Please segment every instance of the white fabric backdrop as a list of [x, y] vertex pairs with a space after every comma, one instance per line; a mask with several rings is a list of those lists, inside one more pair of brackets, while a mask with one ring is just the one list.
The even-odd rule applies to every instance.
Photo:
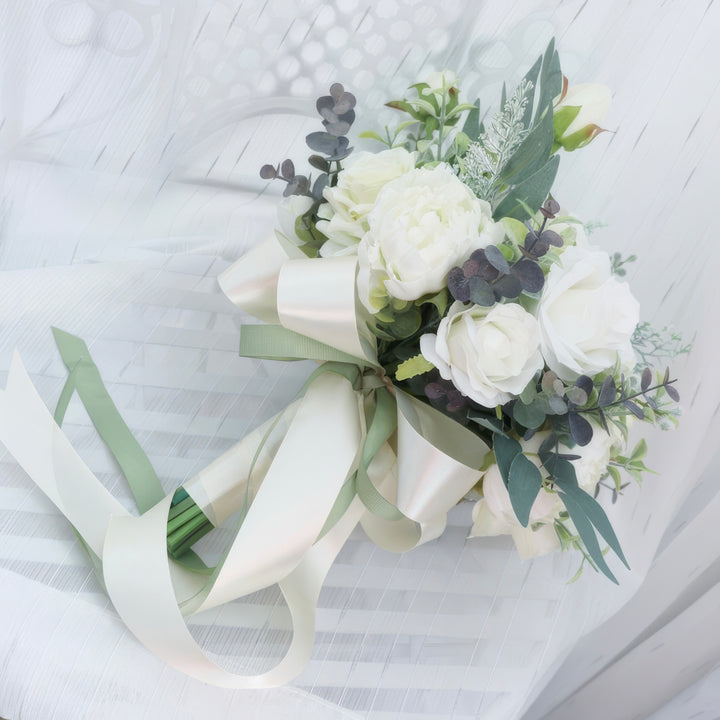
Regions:
[[[7, 718], [142, 717], [252, 717], [481, 718], [560, 717], [562, 700], [597, 674], [566, 706], [583, 716], [592, 705], [609, 710], [602, 677], [635, 692], [631, 717], [645, 717], [667, 699], [636, 681], [635, 672], [647, 662], [642, 636], [631, 654], [626, 647], [640, 633], [664, 632], [674, 657], [690, 658], [691, 671], [680, 682], [690, 686], [720, 658], [716, 647], [693, 656], [695, 637], [671, 621], [716, 622], [712, 548], [709, 542], [695, 565], [686, 562], [718, 518], [711, 503], [697, 526], [672, 530], [645, 589], [607, 626], [584, 640], [553, 683], [550, 678], [581, 635], [611, 616], [640, 587], [672, 517], [699, 477], [706, 478], [696, 497], [713, 498], [714, 473], [704, 473], [717, 447], [719, 382], [715, 369], [719, 254], [710, 231], [711, 190], [720, 158], [716, 33], [720, 25], [720, 7], [696, 0], [653, 2], [519, 0], [513, 3], [401, 0], [317, 2], [191, 0], [11, 0], [0, 7], [0, 177], [4, 186], [0, 208], [0, 369], [6, 369], [16, 346], [44, 398], [52, 408], [66, 376], [48, 330], [53, 323], [86, 339], [116, 402], [170, 491], [289, 400], [310, 368], [239, 359], [235, 350], [241, 317], [215, 287], [216, 274], [273, 228], [277, 189], [258, 180], [259, 165], [291, 156], [301, 165], [304, 135], [317, 127], [312, 102], [333, 80], [343, 81], [359, 98], [357, 129], [379, 126], [385, 116], [382, 103], [431, 70], [452, 66], [461, 73], [466, 94], [496, 101], [501, 80], [516, 81], [555, 34], [570, 82], [604, 81], [615, 93], [606, 125], [613, 130], [583, 152], [564, 157], [554, 195], [584, 218], [606, 223], [593, 237], [606, 248], [642, 256], [629, 275], [646, 320], [674, 324], [695, 346], [690, 358], [674, 365], [687, 414], [678, 433], [650, 435], [649, 464], [660, 471], [609, 509], [632, 565], [618, 589], [590, 572], [568, 587], [577, 559], [566, 555], [521, 563], [505, 539], [466, 541], [470, 506], [456, 507], [443, 538], [402, 557], [385, 553], [356, 532], [333, 567], [321, 599], [314, 659], [292, 687], [259, 693], [227, 692], [193, 682], [155, 661], [125, 632], [84, 561], [70, 528], [7, 455], [0, 460], [0, 613], [0, 715]], [[266, 667], [288, 640], [288, 622], [277, 592], [272, 589], [193, 621], [193, 632], [230, 669]], [[93, 470], [130, 507], [129, 494], [80, 407], [73, 403], [66, 421], [69, 436]], [[711, 686], [699, 682], [678, 704]], [[222, 542], [220, 536], [205, 544], [209, 553]]]

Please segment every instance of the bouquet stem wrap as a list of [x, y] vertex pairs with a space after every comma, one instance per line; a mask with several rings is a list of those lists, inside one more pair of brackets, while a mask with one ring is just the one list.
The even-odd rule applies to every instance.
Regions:
[[[228, 688], [273, 687], [289, 681], [303, 670], [312, 653], [317, 598], [328, 570], [354, 527], [360, 522], [373, 541], [399, 553], [442, 534], [447, 512], [477, 481], [487, 448], [476, 435], [405, 393], [391, 389], [381, 376], [371, 341], [358, 332], [355, 299], [356, 258], [308, 259], [291, 257], [294, 251], [272, 238], [238, 261], [220, 279], [223, 290], [238, 306], [272, 325], [244, 327], [241, 339], [241, 355], [278, 359], [315, 359], [322, 363], [307, 383], [303, 396], [248, 436], [183, 486], [214, 526], [241, 510], [234, 538], [215, 568], [207, 568], [191, 553], [180, 563], [167, 555], [167, 525], [173, 494], [165, 496], [151, 467], [112, 405], [83, 342], [60, 331], [55, 335], [71, 376], [55, 416], [60, 422], [72, 390], [77, 389], [102, 437], [112, 449], [138, 500], [139, 517], [131, 514], [107, 491], [80, 458], [36, 392], [16, 353], [5, 390], [0, 392], [0, 439], [32, 478], [71, 523], [100, 564], [107, 591], [123, 621], [147, 648], [176, 668], [200, 680]], [[195, 642], [185, 624], [185, 618], [274, 584], [280, 587], [292, 616], [293, 639], [285, 657], [270, 671], [257, 675], [232, 674], [213, 663]]]

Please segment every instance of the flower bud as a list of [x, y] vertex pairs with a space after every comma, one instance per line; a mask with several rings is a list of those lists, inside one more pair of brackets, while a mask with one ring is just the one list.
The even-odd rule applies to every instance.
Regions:
[[554, 129], [554, 151], [561, 147], [568, 151], [572, 151], [585, 146], [600, 133], [605, 131], [598, 125], [603, 119], [610, 105], [611, 95], [608, 87], [600, 84], [581, 84], [568, 88], [567, 78], [563, 77], [563, 90], [560, 96], [555, 100], [553, 121]]

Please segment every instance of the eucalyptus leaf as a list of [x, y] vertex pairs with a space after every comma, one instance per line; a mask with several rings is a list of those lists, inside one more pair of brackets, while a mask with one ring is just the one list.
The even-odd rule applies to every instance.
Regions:
[[604, 380], [598, 395], [598, 405], [602, 408], [606, 407], [615, 401], [617, 391], [614, 379], [612, 375], [608, 375]]
[[508, 274], [510, 270], [507, 260], [498, 247], [494, 245], [489, 245], [485, 249], [485, 256], [487, 260], [495, 269], [504, 274]]
[[[541, 382], [541, 386], [543, 391], [547, 393], [554, 393], [554, 384], [557, 379], [558, 381], [557, 375], [553, 371], [549, 370], [543, 374]], [[592, 380], [591, 382], [591, 388], [592, 386]]]
[[652, 381], [652, 372], [650, 368], [646, 367], [643, 371], [641, 378], [641, 389], [644, 393], [648, 388]]
[[547, 196], [557, 173], [559, 162], [559, 156], [555, 155], [532, 175], [516, 186], [512, 187], [504, 199], [494, 208], [493, 216], [496, 220], [506, 216], [521, 220], [532, 216], [542, 204]]
[[526, 74], [524, 79], [533, 85], [533, 91], [529, 95], [529, 100], [525, 109], [523, 121], [525, 127], [529, 128], [531, 124], [533, 108], [533, 99], [537, 86], [537, 81], [542, 63], [542, 56], [540, 56]]
[[556, 483], [560, 485], [566, 490], [578, 487], [577, 477], [575, 469], [571, 462], [562, 458], [557, 454], [553, 453], [547, 458], [542, 460], [544, 465], [553, 478]]
[[285, 159], [281, 164], [280, 168], [282, 177], [286, 179], [290, 180], [295, 177], [295, 171], [293, 162], [289, 159]]
[[600, 570], [611, 580], [616, 584], [619, 584], [606, 562], [601, 549], [591, 522], [588, 518], [582, 506], [578, 504], [575, 498], [565, 493], [560, 493], [561, 500], [565, 506], [572, 521], [590, 557]]
[[412, 306], [409, 310], [396, 314], [392, 323], [388, 324], [385, 329], [398, 339], [404, 339], [411, 336], [420, 328], [422, 321], [421, 313], [417, 307]]
[[537, 293], [544, 287], [545, 277], [543, 271], [537, 263], [527, 258], [523, 258], [513, 265], [512, 270], [512, 274], [517, 278], [521, 285], [523, 291], [530, 293]]
[[564, 244], [562, 237], [556, 232], [552, 230], [546, 229], [540, 237], [551, 245], [558, 247], [562, 247]]
[[639, 419], [643, 420], [645, 417], [643, 409], [633, 402], [629, 400], [625, 400], [623, 403], [623, 406]]
[[522, 391], [519, 396], [519, 400], [524, 404], [528, 405], [534, 400], [537, 395], [536, 383], [536, 379], [534, 377], [525, 387]]
[[510, 299], [518, 297], [521, 293], [523, 288], [519, 280], [513, 275], [511, 274], [500, 277], [493, 285], [493, 289], [496, 295]]
[[544, 165], [550, 157], [552, 152], [553, 135], [552, 112], [541, 118], [539, 122], [523, 140], [503, 168], [499, 179], [506, 184], [516, 185], [530, 177]]
[[260, 176], [262, 179], [269, 180], [273, 179], [277, 177], [277, 171], [275, 167], [269, 164], [266, 164], [261, 167], [260, 172]]
[[493, 446], [498, 466], [503, 481], [507, 484], [511, 465], [517, 455], [522, 453], [522, 449], [520, 443], [516, 440], [505, 435], [495, 434], [493, 440]]
[[555, 48], [554, 37], [549, 43], [544, 55], [540, 75], [540, 89], [535, 120], [537, 121], [543, 114], [547, 112], [552, 116], [552, 105], [554, 98], [561, 94], [562, 88], [562, 72], [560, 66], [559, 57]]
[[557, 441], [557, 437], [554, 432], [550, 432], [548, 436], [544, 439], [539, 448], [538, 453], [544, 465], [545, 463], [546, 456], [554, 451]]
[[495, 294], [489, 284], [479, 276], [475, 276], [467, 279], [467, 286], [469, 290], [469, 300], [475, 304], [481, 306], [488, 307], [495, 304]]
[[324, 157], [317, 155], [311, 155], [308, 159], [310, 165], [315, 168], [320, 170], [326, 174], [330, 169], [330, 165]]
[[514, 457], [509, 470], [508, 491], [513, 509], [519, 521], [523, 527], [527, 527], [532, 506], [542, 487], [542, 476], [538, 467], [521, 452]]
[[481, 133], [480, 126], [480, 100], [478, 99], [474, 104], [474, 108], [469, 112], [461, 131], [469, 137], [471, 141], [477, 141]]
[[508, 435], [502, 430], [502, 421], [497, 418], [477, 414], [470, 410], [467, 415], [468, 419], [473, 422], [484, 428], [500, 435], [503, 437], [510, 439]]
[[585, 446], [592, 440], [593, 434], [593, 429], [589, 422], [579, 414], [571, 411], [568, 415], [568, 421], [572, 438], [579, 446]]
[[586, 404], [588, 400], [588, 396], [586, 392], [582, 389], [576, 386], [572, 386], [566, 390], [566, 396], [568, 400], [577, 406], [582, 406]]
[[581, 375], [575, 380], [574, 386], [584, 391], [589, 398], [593, 390], [594, 386], [592, 379], [586, 375]]
[[552, 395], [548, 400], [551, 409], [554, 415], [564, 415], [567, 411], [567, 406], [564, 400], [560, 397], [556, 395]]
[[546, 418], [546, 414], [544, 411], [540, 402], [533, 402], [527, 405], [518, 400], [513, 407], [513, 417], [522, 426], [529, 429], [538, 429], [544, 422]]
[[573, 501], [581, 508], [584, 514], [615, 553], [629, 570], [629, 566], [621, 547], [619, 541], [605, 512], [600, 504], [596, 501], [586, 492], [578, 487], [567, 490], [563, 487], [563, 503], [567, 497], [572, 497]]

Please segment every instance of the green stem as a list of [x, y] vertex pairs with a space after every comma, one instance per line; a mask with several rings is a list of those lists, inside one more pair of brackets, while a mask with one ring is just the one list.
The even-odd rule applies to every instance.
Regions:
[[184, 497], [170, 508], [167, 527], [167, 545], [169, 554], [176, 559], [184, 553], [196, 542], [202, 537], [215, 528], [210, 521], [186, 492]]
[[446, 117], [446, 91], [445, 80], [443, 77], [443, 94], [441, 106], [440, 120], [438, 132], [438, 143], [437, 160], [442, 161], [442, 149], [444, 125]]

